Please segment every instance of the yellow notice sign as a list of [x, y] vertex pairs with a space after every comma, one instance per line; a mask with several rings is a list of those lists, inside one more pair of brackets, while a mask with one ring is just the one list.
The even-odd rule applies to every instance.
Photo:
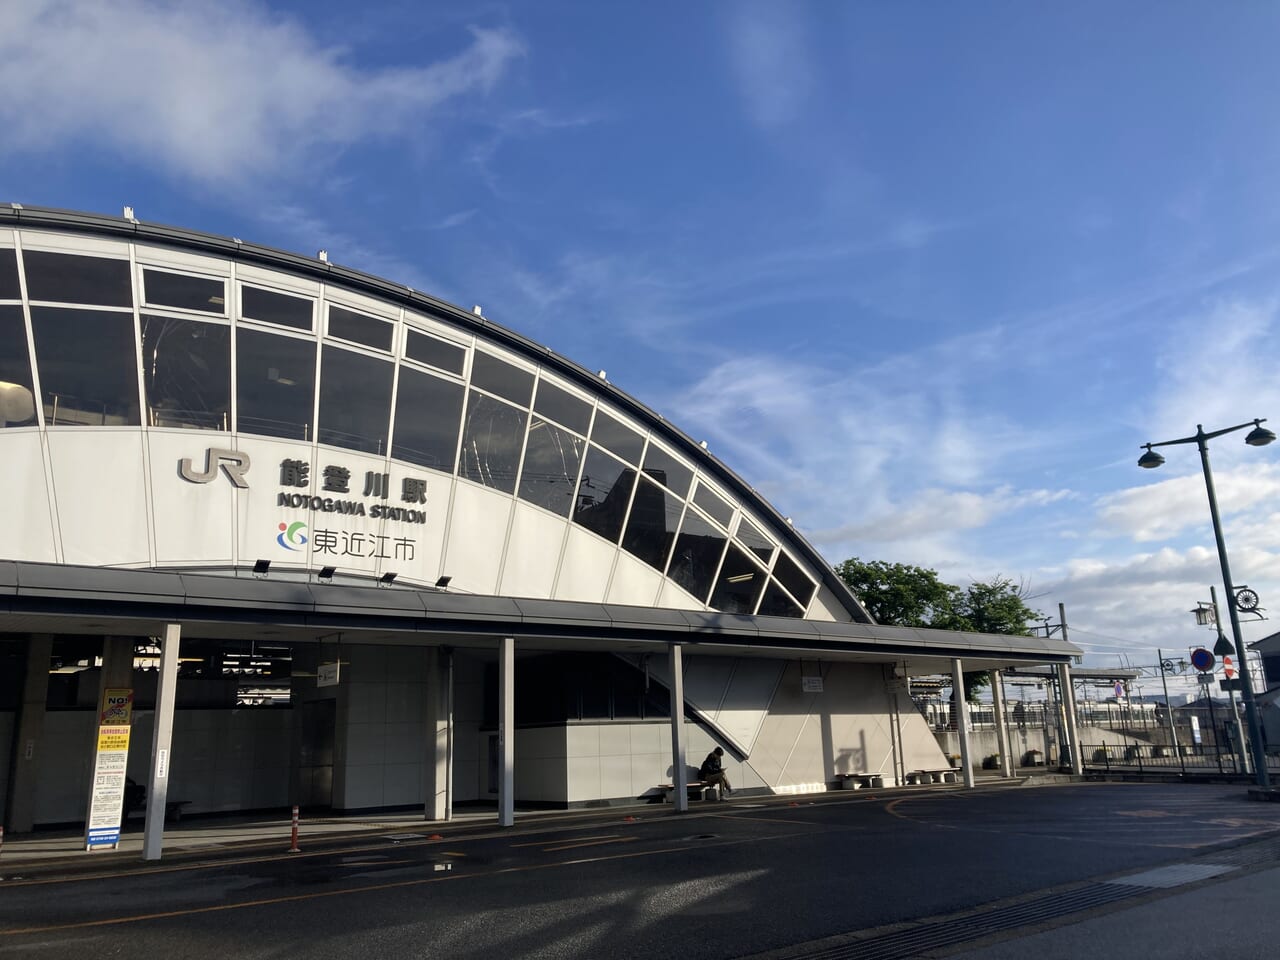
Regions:
[[133, 689], [107, 689], [105, 693], [103, 707], [100, 718], [100, 725], [126, 725], [131, 723], [131, 717], [133, 694]]
[[129, 747], [131, 727], [127, 726], [103, 726], [99, 728], [98, 747], [99, 752], [127, 752]]

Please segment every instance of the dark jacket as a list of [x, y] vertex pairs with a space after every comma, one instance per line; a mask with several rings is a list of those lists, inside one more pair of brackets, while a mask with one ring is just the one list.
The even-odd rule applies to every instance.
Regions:
[[713, 751], [707, 755], [699, 769], [699, 777], [704, 780], [711, 774], [719, 772], [723, 769], [721, 757]]

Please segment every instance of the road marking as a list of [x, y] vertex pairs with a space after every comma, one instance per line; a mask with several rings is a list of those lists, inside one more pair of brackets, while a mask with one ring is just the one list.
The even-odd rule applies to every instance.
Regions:
[[613, 839], [623, 835], [602, 835], [554, 840], [549, 840], [545, 839], [536, 841], [514, 844], [509, 845], [513, 848], [518, 848], [536, 846], [541, 846], [548, 843], [574, 843], [582, 841], [592, 841]]
[[637, 837], [633, 836], [629, 837], [603, 838], [574, 843], [570, 843], [558, 846], [544, 848], [544, 852], [555, 852], [589, 846], [595, 846], [612, 843], [624, 843], [637, 841]]

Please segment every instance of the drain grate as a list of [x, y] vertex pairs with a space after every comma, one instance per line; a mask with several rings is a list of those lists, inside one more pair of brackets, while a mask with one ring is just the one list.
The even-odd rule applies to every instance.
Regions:
[[1170, 865], [1115, 879], [1108, 882], [1120, 885], [1165, 889], [1214, 877], [1236, 870], [1237, 866], [1208, 863], [1184, 863]]

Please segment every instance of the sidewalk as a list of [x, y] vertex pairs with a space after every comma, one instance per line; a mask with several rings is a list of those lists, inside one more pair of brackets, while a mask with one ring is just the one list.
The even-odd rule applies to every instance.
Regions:
[[[80, 829], [45, 830], [6, 836], [0, 850], [0, 880], [20, 872], [94, 872], [109, 864], [115, 869], [129, 866], [146, 867], [177, 861], [282, 855], [290, 851], [291, 821], [287, 812], [252, 816], [190, 816], [165, 826], [161, 861], [143, 862], [143, 821], [136, 817], [127, 822], [118, 849], [87, 852]], [[496, 804], [482, 804], [456, 807], [451, 821], [426, 820], [420, 811], [350, 815], [320, 814], [300, 817], [299, 846], [303, 852], [331, 850], [345, 843], [392, 835], [422, 841], [436, 834], [450, 838], [501, 830], [544, 829], [632, 817], [648, 818], [673, 814], [670, 803], [633, 804], [583, 809], [516, 809], [514, 827], [498, 827]], [[886, 798], [920, 792], [964, 790], [963, 783], [787, 795], [755, 795], [738, 792], [727, 802], [784, 805], [799, 800], [806, 802], [878, 802]], [[1008, 781], [985, 770], [976, 780], [978, 788], [1011, 787], [1038, 782], [1068, 782], [1075, 778], [1042, 775]], [[687, 816], [722, 811], [717, 802], [691, 802]]]
[[[164, 826], [162, 861], [142, 861], [144, 833], [141, 819], [130, 820], [116, 850], [86, 851], [81, 830], [39, 831], [6, 837], [0, 851], [0, 880], [17, 872], [90, 872], [109, 865], [116, 869], [132, 865], [144, 870], [147, 865], [204, 859], [283, 855], [289, 852], [291, 837], [291, 817], [275, 814], [256, 817], [194, 817]], [[485, 806], [455, 811], [452, 821], [427, 821], [419, 811], [345, 817], [328, 815], [299, 818], [299, 849], [333, 849], [346, 841], [357, 842], [378, 836], [422, 840], [436, 834], [454, 837], [498, 828], [496, 810]], [[582, 818], [597, 819], [606, 811], [518, 810], [516, 827], [544, 826], [561, 821], [580, 822]], [[644, 809], [664, 810], [657, 805], [651, 808], [616, 808], [609, 811], [618, 819]]]

